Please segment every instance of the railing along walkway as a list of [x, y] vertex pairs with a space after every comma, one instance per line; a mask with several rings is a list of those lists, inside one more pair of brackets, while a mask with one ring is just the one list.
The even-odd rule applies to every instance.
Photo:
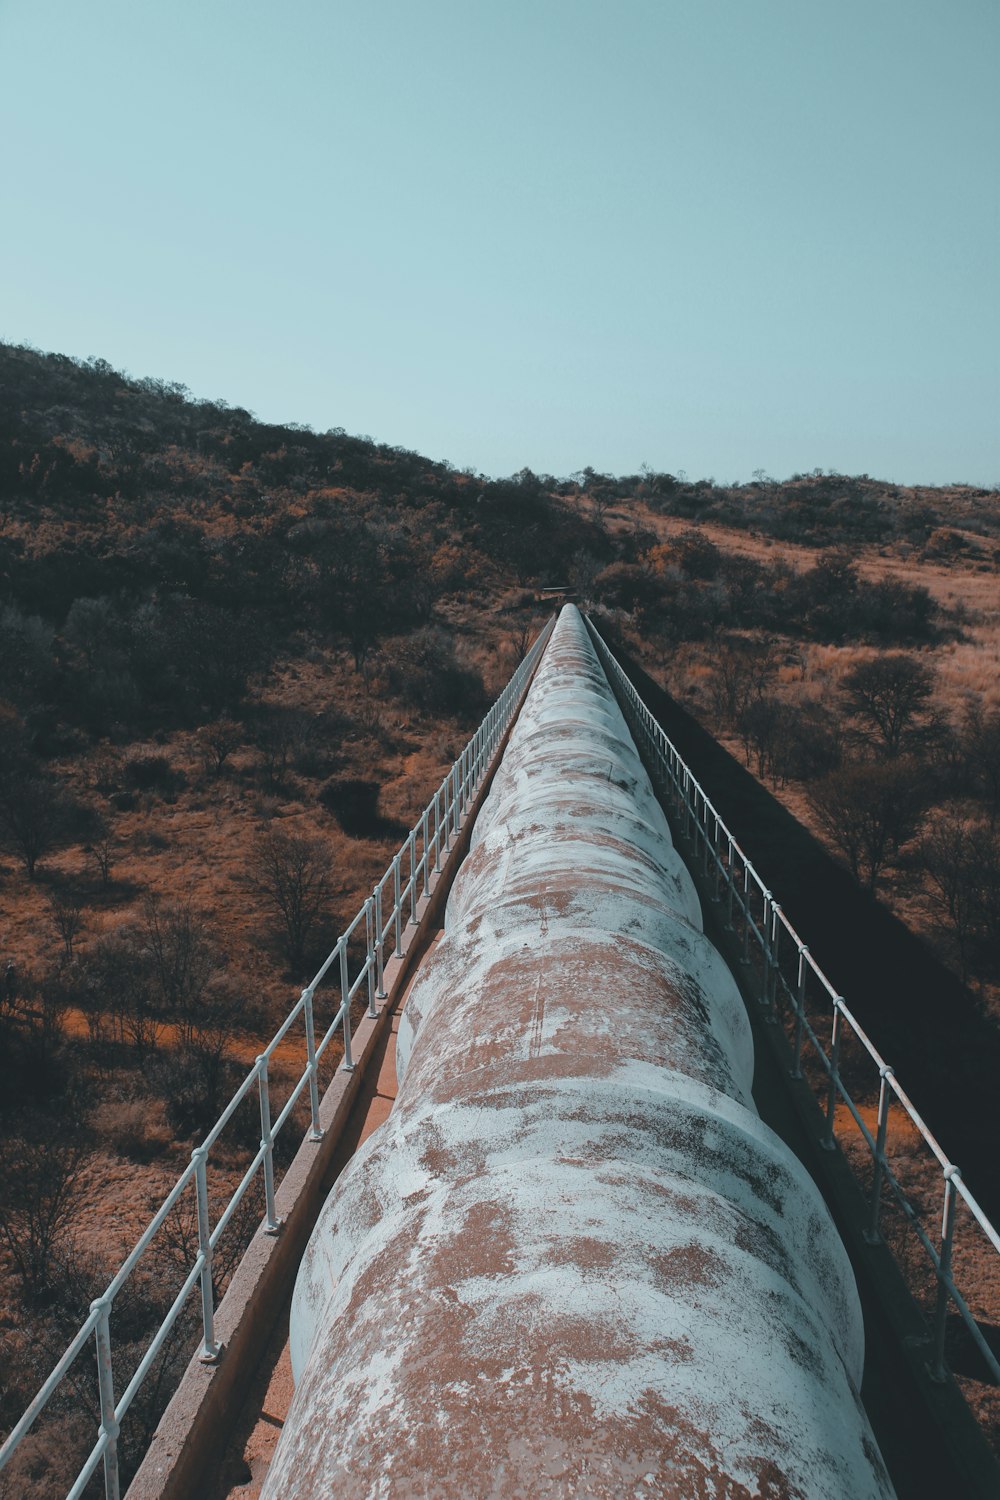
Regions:
[[[836, 1149], [835, 1126], [838, 1103], [845, 1105], [870, 1155], [872, 1177], [866, 1193], [869, 1217], [864, 1237], [872, 1244], [881, 1243], [887, 1189], [928, 1260], [936, 1283], [930, 1334], [930, 1369], [934, 1379], [946, 1380], [945, 1343], [949, 1304], [953, 1302], [990, 1374], [1000, 1384], [1000, 1365], [953, 1275], [958, 1203], [967, 1210], [965, 1229], [979, 1236], [981, 1248], [1000, 1256], [1000, 1235], [963, 1181], [960, 1169], [950, 1161], [895, 1075], [784, 914], [765, 883], [589, 619], [591, 636], [633, 735], [646, 756], [657, 791], [667, 797], [688, 839], [748, 965], [756, 971], [760, 1001], [772, 1018], [788, 1020], [793, 1056], [792, 1077], [803, 1079], [806, 1048], [819, 1067], [814, 1071], [826, 1123], [821, 1144], [830, 1151]], [[892, 1104], [902, 1110], [940, 1172], [940, 1234], [933, 1239], [894, 1170], [886, 1150]], [[878, 1104], [873, 1133], [845, 1080], [843, 1062], [848, 1040], [857, 1043], [878, 1081]]]
[[[201, 1359], [211, 1363], [221, 1357], [215, 1334], [216, 1295], [213, 1280], [213, 1253], [250, 1188], [263, 1181], [264, 1233], [281, 1232], [275, 1204], [275, 1142], [292, 1118], [300, 1100], [308, 1099], [309, 1122], [305, 1139], [320, 1139], [319, 1066], [337, 1034], [343, 1039], [342, 1070], [353, 1071], [351, 1007], [364, 1006], [372, 1018], [385, 997], [384, 972], [389, 957], [402, 955], [404, 928], [417, 921], [418, 902], [437, 875], [518, 708], [524, 690], [551, 632], [551, 621], [542, 631], [368, 897], [232, 1097], [100, 1298], [94, 1301], [78, 1333], [0, 1449], [0, 1474], [88, 1346], [96, 1363], [100, 1423], [94, 1444], [66, 1500], [79, 1500], [102, 1463], [106, 1500], [119, 1500], [121, 1490], [118, 1441], [122, 1420], [163, 1350], [179, 1318], [196, 1294], [200, 1303]], [[115, 1390], [111, 1320], [115, 1302], [172, 1213], [187, 1195], [193, 1195], [198, 1248], [174, 1301], [120, 1394]], [[210, 1212], [208, 1174], [211, 1154], [247, 1099], [256, 1100], [260, 1122], [260, 1143], [239, 1183], [213, 1224]], [[276, 1117], [272, 1113], [269, 1082], [270, 1064], [278, 1047], [299, 1029], [305, 1064]]]

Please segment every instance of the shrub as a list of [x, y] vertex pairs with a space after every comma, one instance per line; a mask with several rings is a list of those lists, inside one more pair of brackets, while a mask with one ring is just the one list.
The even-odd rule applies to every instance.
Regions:
[[77, 1138], [43, 1129], [31, 1140], [16, 1136], [5, 1141], [0, 1152], [0, 1240], [6, 1247], [21, 1280], [25, 1296], [31, 1301], [44, 1301], [56, 1269], [54, 1262], [55, 1252], [68, 1231], [82, 1188], [80, 1173], [84, 1149]]
[[127, 788], [139, 791], [156, 791], [165, 798], [173, 796], [185, 783], [186, 779], [181, 771], [174, 769], [166, 756], [154, 753], [137, 753], [127, 758], [124, 767], [124, 779]]
[[890, 760], [918, 744], [926, 724], [928, 704], [933, 692], [934, 674], [927, 666], [909, 656], [897, 653], [877, 655], [856, 665], [842, 679], [841, 688], [848, 711], [855, 720], [857, 737], [874, 748], [879, 756]]
[[147, 1162], [170, 1145], [172, 1137], [163, 1100], [154, 1098], [109, 1100], [99, 1107], [92, 1118], [93, 1129], [118, 1153], [138, 1162]]
[[470, 718], [478, 717], [487, 707], [484, 684], [478, 671], [460, 657], [453, 639], [439, 627], [423, 627], [399, 643], [390, 658], [389, 673], [393, 688], [407, 705], [432, 713], [449, 714]]
[[920, 768], [911, 761], [850, 762], [813, 784], [808, 794], [820, 825], [847, 860], [852, 873], [867, 889], [874, 891], [884, 870], [904, 842], [914, 834], [926, 801], [926, 787]]
[[259, 835], [254, 846], [251, 878], [275, 917], [283, 950], [292, 971], [298, 978], [303, 975], [312, 941], [328, 902], [331, 862], [328, 848], [318, 840], [268, 828]]
[[30, 881], [35, 879], [38, 862], [48, 853], [76, 839], [88, 837], [94, 816], [91, 810], [73, 800], [62, 786], [49, 777], [35, 774], [29, 766], [0, 766], [0, 833], [19, 856]]

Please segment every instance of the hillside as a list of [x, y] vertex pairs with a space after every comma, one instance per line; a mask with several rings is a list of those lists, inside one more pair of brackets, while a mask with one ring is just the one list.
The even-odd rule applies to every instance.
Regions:
[[[545, 617], [541, 586], [568, 587], [850, 867], [859, 883], [892, 906], [973, 988], [967, 999], [984, 1026], [995, 1003], [1000, 922], [1000, 599], [1000, 516], [994, 491], [916, 488], [821, 473], [729, 486], [667, 474], [486, 477], [346, 433], [258, 423], [250, 413], [91, 363], [0, 344], [0, 1195], [2, 1427], [23, 1407], [85, 1309], [302, 983], [354, 912]], [[304, 924], [289, 924], [270, 873], [276, 854], [308, 873], [315, 896]], [[61, 1493], [57, 1458], [39, 1446], [37, 1495]], [[153, 1271], [145, 1306], [131, 1309], [136, 1341], [159, 1310]], [[153, 1398], [125, 1440], [134, 1455], [158, 1409]], [[177, 1225], [178, 1257], [190, 1226]]]

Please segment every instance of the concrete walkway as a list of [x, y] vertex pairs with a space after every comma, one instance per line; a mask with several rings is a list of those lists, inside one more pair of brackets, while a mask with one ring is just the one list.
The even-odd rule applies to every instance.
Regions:
[[[203, 1500], [258, 1500], [294, 1391], [288, 1346], [288, 1308], [286, 1304], [276, 1332], [262, 1360], [213, 1484], [207, 1475]], [[359, 1146], [388, 1116], [396, 1097], [396, 1038], [401, 1010], [412, 987], [412, 979], [367, 1072], [344, 1132], [330, 1175], [329, 1187]], [[429, 952], [439, 939], [433, 938]]]

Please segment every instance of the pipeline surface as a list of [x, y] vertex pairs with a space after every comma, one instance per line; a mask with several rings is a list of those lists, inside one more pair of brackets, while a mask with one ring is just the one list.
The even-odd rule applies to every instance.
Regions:
[[319, 1496], [744, 1497], [873, 1500], [893, 1492], [859, 1398], [864, 1336], [852, 1270], [817, 1190], [800, 1162], [759, 1119], [752, 1099], [753, 1049], [745, 1008], [732, 974], [703, 934], [697, 897], [577, 610], [565, 607], [540, 665], [449, 897], [444, 936], [421, 967], [401, 1019], [397, 1058], [401, 1084], [393, 1112], [342, 1172], [311, 1237], [292, 1302], [291, 1345], [296, 1392], [264, 1490], [265, 1500], [319, 1500]]

